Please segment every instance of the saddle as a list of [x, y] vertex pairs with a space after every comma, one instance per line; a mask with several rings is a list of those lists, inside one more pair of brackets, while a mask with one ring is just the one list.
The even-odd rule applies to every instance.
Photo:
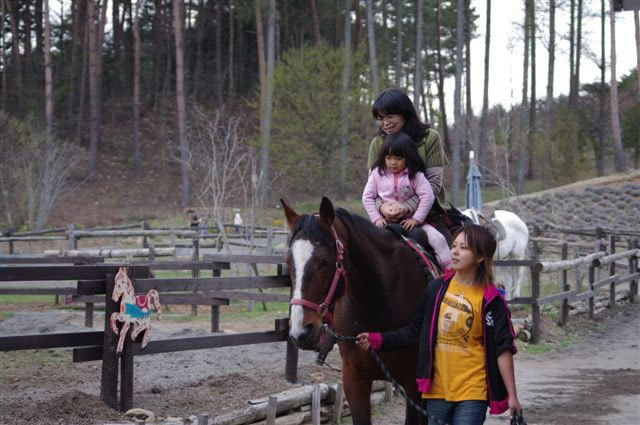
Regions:
[[495, 208], [488, 206], [484, 205], [480, 211], [473, 209], [470, 210], [473, 223], [482, 226], [489, 229], [495, 236], [498, 242], [506, 238], [506, 232], [502, 224], [495, 216]]

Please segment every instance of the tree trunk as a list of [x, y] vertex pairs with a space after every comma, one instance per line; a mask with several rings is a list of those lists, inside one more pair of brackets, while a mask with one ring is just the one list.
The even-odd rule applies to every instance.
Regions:
[[215, 10], [216, 14], [216, 75], [217, 77], [215, 83], [218, 106], [220, 107], [224, 104], [223, 95], [223, 84], [222, 61], [222, 13], [221, 0], [216, 2]]
[[351, 0], [346, 0], [345, 9], [344, 34], [344, 52], [343, 59], [344, 63], [342, 84], [343, 94], [341, 108], [341, 120], [342, 126], [340, 146], [340, 163], [338, 193], [338, 199], [342, 200], [345, 199], [347, 183], [347, 164], [349, 160], [348, 156], [349, 114], [348, 102], [350, 87], [351, 61]]
[[134, 164], [136, 176], [140, 173], [141, 169], [140, 140], [140, 52], [141, 46], [139, 27], [139, 20], [140, 4], [141, 0], [137, 0], [135, 7], [135, 15], [133, 27], [134, 43], [134, 68], [133, 91], [133, 104], [134, 126]]
[[[38, 55], [43, 52], [43, 45], [44, 41], [43, 32], [43, 0], [35, 0], [34, 15], [35, 24], [36, 42], [36, 54]], [[64, 15], [61, 13], [61, 20]], [[63, 26], [63, 22], [61, 22], [61, 26]], [[62, 7], [62, 1], [61, 4]]]
[[572, 106], [574, 96], [575, 88], [574, 86], [575, 80], [574, 76], [575, 72], [575, 20], [575, 0], [570, 0], [570, 33], [569, 37], [570, 49], [569, 63], [570, 71], [569, 79], [570, 77], [569, 102]]
[[121, 51], [123, 28], [123, 23], [120, 17], [120, 0], [112, 0], [112, 15], [113, 37], [113, 64], [112, 73], [113, 77], [112, 84], [112, 91], [113, 95], [119, 95], [121, 88]]
[[463, 158], [466, 156], [466, 152], [473, 149], [472, 129], [473, 109], [471, 99], [471, 51], [470, 47], [471, 35], [471, 19], [470, 2], [465, 0], [465, 25], [464, 27], [465, 31], [464, 35], [465, 47], [465, 75], [466, 79], [465, 88], [465, 98], [466, 102], [465, 113], [465, 130], [464, 134], [465, 146]]
[[360, 0], [355, 0], [355, 20], [354, 43], [354, 51], [359, 51], [360, 40], [361, 26], [361, 13]]
[[80, 145], [82, 142], [83, 128], [83, 124], [85, 112], [85, 93], [87, 82], [87, 74], [89, 70], [89, 58], [90, 54], [89, 43], [90, 43], [89, 36], [89, 32], [91, 27], [91, 23], [89, 19], [89, 2], [87, 1], [85, 5], [86, 7], [84, 15], [83, 35], [82, 52], [82, 63], [79, 98], [78, 96], [79, 103], [77, 115], [76, 138], [76, 143]]
[[264, 105], [264, 117], [263, 132], [261, 135], [261, 174], [260, 181], [262, 190], [260, 196], [261, 203], [264, 207], [268, 202], [270, 145], [273, 90], [273, 74], [275, 58], [275, 36], [276, 14], [276, 0], [270, 0], [269, 5], [267, 36], [267, 59], [266, 82], [266, 95]]
[[575, 64], [574, 81], [573, 85], [574, 89], [574, 99], [573, 101], [576, 109], [577, 109], [580, 87], [580, 68], [581, 58], [582, 36], [582, 18], [583, 0], [578, 0], [577, 28], [576, 35], [575, 58]]
[[53, 146], [53, 101], [52, 78], [51, 56], [50, 52], [51, 46], [51, 31], [49, 15], [49, 0], [44, 0], [44, 53], [45, 107], [46, 141], [47, 156], [49, 154]]
[[483, 97], [480, 138], [478, 149], [478, 164], [481, 170], [482, 170], [485, 165], [485, 159], [488, 140], [488, 125], [487, 121], [488, 117], [488, 103], [489, 81], [490, 48], [491, 24], [491, 0], [487, 0], [486, 13], [486, 24], [485, 47], [484, 70]]
[[[21, 57], [19, 45], [18, 19], [18, 12], [12, 0], [5, 0], [6, 9], [9, 16], [12, 36], [12, 44], [13, 64], [15, 75], [15, 82], [17, 91], [20, 92], [22, 85], [22, 70]], [[20, 95], [16, 97], [20, 100]]]
[[521, 109], [519, 143], [518, 179], [517, 186], [517, 194], [521, 195], [524, 191], [524, 184], [526, 161], [526, 139], [528, 128], [527, 122], [528, 100], [528, 82], [529, 60], [529, 53], [530, 19], [530, 9], [529, 5], [532, 0], [525, 0], [525, 7], [524, 42], [523, 80]]
[[636, 71], [637, 81], [638, 101], [640, 101], [640, 24], [639, 11], [634, 9], [634, 20], [635, 32], [636, 44], [637, 66]]
[[380, 45], [380, 50], [382, 51], [383, 63], [382, 68], [383, 72], [381, 77], [384, 79], [382, 83], [383, 87], [387, 87], [390, 80], [389, 77], [389, 73], [391, 61], [390, 56], [390, 33], [388, 23], [388, 14], [386, 2], [381, 3], [382, 19], [382, 39]]
[[553, 116], [554, 96], [553, 98], [554, 86], [555, 56], [555, 15], [556, 7], [555, 0], [550, 0], [549, 7], [549, 47], [548, 56], [548, 75], [545, 108], [545, 134], [543, 138], [544, 142], [543, 151], [543, 157], [542, 182], [545, 189], [551, 187], [551, 172], [552, 154], [551, 150], [552, 146], [551, 141], [554, 123]]
[[610, 52], [611, 58], [610, 69], [611, 67], [610, 98], [611, 125], [615, 151], [615, 159], [614, 163], [616, 172], [626, 172], [625, 156], [621, 138], [621, 131], [619, 119], [617, 82], [616, 69], [616, 56], [615, 33], [615, 21], [614, 0], [610, 0], [610, 21], [611, 43]]
[[23, 16], [23, 30], [24, 34], [23, 43], [24, 67], [24, 75], [28, 82], [31, 80], [32, 74], [32, 47], [31, 42], [32, 36], [31, 2], [31, 0], [19, 2], [18, 3], [17, 11], [19, 12], [19, 4], [24, 3]]
[[228, 53], [228, 73], [229, 81], [228, 106], [229, 112], [231, 112], [233, 108], [233, 102], [235, 89], [234, 72], [234, 23], [233, 4], [233, 0], [229, 0], [229, 28], [228, 32], [229, 36]]
[[438, 66], [438, 92], [439, 104], [441, 115], [441, 131], [443, 135], [444, 145], [445, 150], [448, 155], [451, 155], [451, 141], [449, 135], [446, 111], [446, 105], [444, 96], [444, 74], [441, 44], [440, 7], [440, 0], [436, 0], [436, 47]]
[[403, 36], [402, 31], [402, 16], [403, 0], [396, 0], [396, 52], [395, 75], [395, 83], [396, 87], [400, 87], [402, 78], [402, 40]]
[[264, 34], [261, 9], [261, 0], [255, 0], [256, 37], [258, 56], [260, 90], [261, 98], [261, 108], [260, 112], [261, 116], [261, 122], [262, 122], [264, 111], [264, 102], [266, 98], [266, 70], [264, 44]]
[[98, 51], [95, 16], [95, 5], [94, 0], [87, 0], [87, 20], [86, 24], [89, 29], [89, 36], [88, 40], [89, 46], [89, 86], [90, 108], [90, 153], [88, 174], [90, 178], [94, 177], [96, 169], [97, 157], [97, 151], [99, 140], [99, 116], [98, 80], [98, 61], [97, 57], [100, 53]]
[[[3, 110], [6, 110], [7, 100], [8, 95], [7, 68], [7, 60], [5, 44], [5, 25], [0, 25], [0, 48], [2, 63], [2, 101], [1, 105]], [[5, 0], [0, 0], [0, 22], [4, 23], [6, 19], [5, 8]], [[7, 211], [9, 219], [11, 217], [10, 213]], [[4, 198], [6, 202], [6, 198]]]
[[414, 90], [413, 103], [419, 112], [420, 98], [422, 91], [422, 59], [423, 37], [424, 4], [424, 0], [417, 0], [416, 5], [416, 40], [415, 61]]
[[536, 36], [535, 31], [536, 27], [535, 18], [535, 1], [531, 0], [529, 4], [530, 10], [529, 14], [530, 18], [530, 29], [531, 33], [530, 40], [531, 62], [531, 91], [529, 113], [529, 129], [527, 146], [528, 152], [527, 178], [532, 179], [534, 178], [533, 161], [533, 153], [535, 141], [536, 129], [537, 95], [536, 97]]
[[456, 38], [457, 42], [456, 47], [456, 64], [454, 104], [454, 118], [455, 122], [454, 133], [452, 170], [452, 204], [457, 206], [460, 198], [461, 164], [461, 133], [463, 125], [461, 122], [462, 81], [463, 59], [462, 55], [464, 38], [464, 0], [457, 0], [457, 13]]
[[190, 202], [190, 184], [188, 162], [189, 149], [186, 131], [186, 103], [184, 87], [184, 56], [183, 33], [183, 24], [184, 20], [182, 13], [184, 4], [182, 0], [173, 0], [174, 27], [176, 66], [176, 95], [177, 113], [178, 135], [180, 148], [181, 160], [182, 190], [182, 208], [187, 207]]
[[604, 144], [605, 128], [606, 124], [605, 119], [605, 96], [606, 92], [605, 73], [606, 67], [605, 44], [605, 17], [606, 15], [605, 0], [601, 0], [601, 15], [600, 19], [601, 23], [601, 52], [600, 75], [599, 106], [599, 116], [597, 128], [597, 139], [595, 149], [596, 170], [598, 176], [604, 176]]
[[199, 0], [198, 7], [198, 11], [196, 23], [197, 27], [196, 54], [196, 58], [192, 88], [194, 96], [197, 100], [200, 96], [200, 79], [203, 72], [204, 61], [203, 60], [203, 44], [206, 22], [207, 22], [206, 15], [206, 10], [204, 0]]
[[67, 122], [70, 127], [73, 122], [76, 89], [77, 89], [76, 77], [77, 73], [77, 58], [78, 42], [80, 27], [80, 7], [86, 3], [75, 0], [72, 0], [71, 7], [72, 24], [71, 37], [71, 63], [69, 83], [69, 94], [67, 102]]
[[375, 97], [379, 93], [378, 72], [376, 52], [376, 47], [374, 27], [373, 8], [373, 4], [372, 0], [367, 0], [366, 4], [367, 18], [368, 49], [369, 53], [369, 62], [372, 86], [372, 90]]
[[321, 39], [319, 25], [316, 4], [316, 0], [311, 0], [311, 10], [312, 20], [314, 39], [316, 45], [320, 45]]

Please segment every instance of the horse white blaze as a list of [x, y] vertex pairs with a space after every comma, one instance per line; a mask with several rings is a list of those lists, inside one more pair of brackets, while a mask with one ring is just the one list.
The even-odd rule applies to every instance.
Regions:
[[[296, 240], [292, 245], [291, 250], [293, 261], [295, 277], [293, 298], [302, 299], [302, 285], [304, 277], [304, 270], [307, 263], [312, 256], [314, 249], [313, 244], [307, 240]], [[303, 332], [303, 314], [304, 316], [303, 306], [299, 305], [291, 305], [291, 323], [290, 336], [297, 339]]]

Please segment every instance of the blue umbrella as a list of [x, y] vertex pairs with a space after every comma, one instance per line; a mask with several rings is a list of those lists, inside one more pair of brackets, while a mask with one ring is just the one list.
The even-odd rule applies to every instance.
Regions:
[[477, 166], [473, 160], [474, 155], [473, 151], [470, 151], [470, 164], [466, 182], [465, 193], [465, 200], [466, 208], [472, 208], [476, 210], [480, 210], [482, 206], [482, 196], [480, 184], [480, 180], [482, 176]]

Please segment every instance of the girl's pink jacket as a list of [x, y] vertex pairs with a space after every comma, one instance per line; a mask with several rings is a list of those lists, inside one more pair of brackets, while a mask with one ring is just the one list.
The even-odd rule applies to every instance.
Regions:
[[391, 173], [384, 173], [380, 175], [377, 167], [371, 171], [363, 193], [362, 200], [366, 210], [372, 222], [374, 222], [380, 218], [383, 218], [376, 207], [375, 203], [376, 197], [380, 197], [384, 203], [396, 201], [403, 202], [411, 198], [414, 194], [418, 195], [420, 201], [417, 209], [411, 218], [422, 224], [433, 204], [435, 198], [431, 186], [423, 173], [417, 172], [413, 179], [409, 178], [407, 169], [395, 174]]

